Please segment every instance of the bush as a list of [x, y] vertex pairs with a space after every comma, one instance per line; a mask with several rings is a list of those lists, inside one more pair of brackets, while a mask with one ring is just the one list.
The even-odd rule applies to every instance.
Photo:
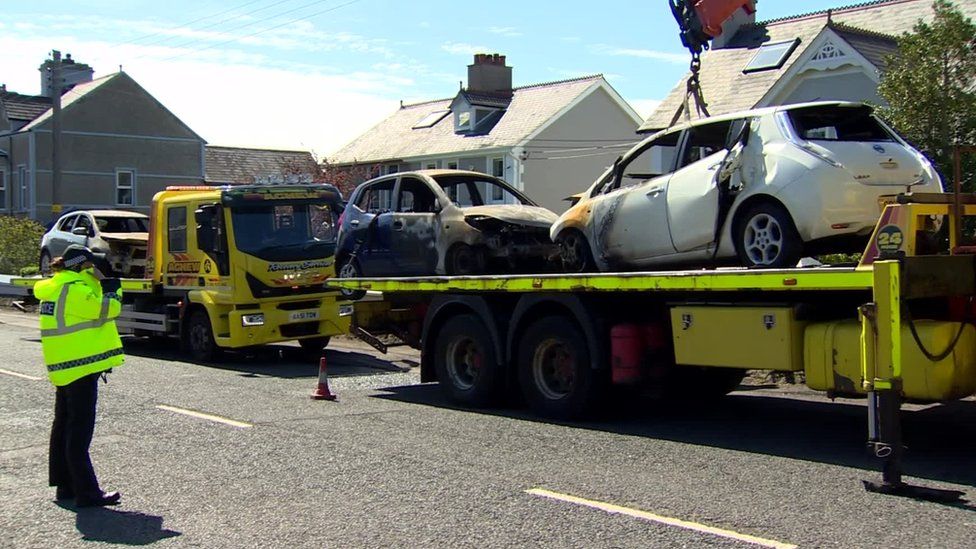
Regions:
[[40, 271], [39, 266], [28, 266], [20, 269], [19, 274], [22, 277], [30, 277], [39, 275]]
[[10, 216], [0, 216], [0, 273], [9, 274], [20, 274], [23, 268], [38, 266], [40, 250], [40, 240], [45, 231], [44, 227], [35, 221], [29, 219]]

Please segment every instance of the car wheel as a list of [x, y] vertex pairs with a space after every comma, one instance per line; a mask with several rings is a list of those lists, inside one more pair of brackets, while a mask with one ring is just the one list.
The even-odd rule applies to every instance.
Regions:
[[198, 309], [191, 312], [184, 336], [184, 345], [186, 349], [195, 360], [202, 362], [211, 362], [219, 357], [220, 351], [215, 342], [211, 324], [206, 311]]
[[485, 267], [485, 261], [483, 252], [477, 248], [464, 244], [458, 244], [450, 249], [446, 259], [446, 271], [448, 275], [476, 275], [484, 273]]
[[[346, 257], [341, 263], [338, 270], [338, 278], [360, 278], [363, 276], [361, 268], [355, 258], [351, 257]], [[358, 300], [363, 298], [366, 294], [366, 290], [358, 290], [340, 289], [340, 295], [344, 298], [351, 300]]]
[[39, 271], [43, 276], [47, 276], [51, 274], [51, 267], [50, 269], [51, 259], [52, 259], [50, 253], [46, 250], [42, 250], [39, 261]]
[[559, 250], [563, 271], [569, 273], [591, 272], [595, 270], [595, 265], [590, 247], [584, 235], [580, 232], [576, 230], [568, 230], [560, 234], [557, 238], [556, 242]]
[[783, 207], [773, 203], [760, 203], [751, 207], [736, 225], [736, 249], [743, 265], [747, 267], [790, 267], [795, 265], [802, 253], [803, 243], [788, 212]]

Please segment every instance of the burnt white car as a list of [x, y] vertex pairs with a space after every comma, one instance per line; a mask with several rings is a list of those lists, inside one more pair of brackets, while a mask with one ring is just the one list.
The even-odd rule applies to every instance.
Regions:
[[795, 265], [801, 256], [820, 253], [861, 251], [880, 214], [879, 196], [912, 192], [942, 192], [941, 179], [927, 158], [876, 117], [868, 105], [846, 102], [819, 102], [766, 108], [707, 118], [676, 126], [648, 137], [622, 156], [584, 192], [576, 196], [577, 202], [554, 223], [550, 235], [560, 246], [564, 269], [571, 272], [594, 270], [629, 270], [676, 265], [703, 267], [734, 262], [746, 267], [782, 267]]
[[50, 260], [61, 255], [69, 245], [76, 244], [88, 247], [94, 252], [103, 253], [115, 276], [136, 278], [144, 275], [147, 249], [149, 217], [137, 212], [117, 210], [85, 210], [66, 213], [59, 218], [41, 239], [40, 264], [41, 272], [47, 274], [50, 270]]
[[557, 215], [549, 210], [541, 207], [501, 179], [478, 172], [459, 170], [420, 170], [382, 176], [361, 184], [351, 195], [340, 220], [336, 259], [339, 277], [376, 276], [409, 276], [437, 274], [462, 275], [544, 269], [557, 258], [557, 248], [549, 238], [549, 230]]

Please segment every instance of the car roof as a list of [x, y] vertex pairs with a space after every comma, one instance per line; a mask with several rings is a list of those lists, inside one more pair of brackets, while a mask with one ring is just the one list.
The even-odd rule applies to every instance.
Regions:
[[759, 108], [696, 119], [691, 121], [678, 124], [651, 134], [647, 139], [661, 135], [677, 132], [689, 128], [723, 121], [767, 115], [774, 112], [787, 111], [818, 106], [857, 107], [867, 107], [866, 103], [845, 101], [817, 101], [782, 105]]
[[135, 212], [122, 210], [76, 210], [63, 215], [68, 215], [82, 213], [87, 213], [99, 217], [140, 218], [144, 218], [148, 219], [148, 216], [139, 212]]

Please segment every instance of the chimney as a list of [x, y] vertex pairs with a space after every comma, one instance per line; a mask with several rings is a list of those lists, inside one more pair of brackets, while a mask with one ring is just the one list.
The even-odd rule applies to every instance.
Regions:
[[512, 68], [506, 65], [506, 56], [496, 54], [474, 54], [474, 63], [468, 66], [468, 84], [467, 91], [472, 93], [496, 96], [506, 98], [511, 98], [513, 94], [512, 89]]
[[756, 2], [752, 2], [751, 6], [747, 5], [742, 6], [741, 9], [736, 9], [722, 24], [722, 32], [712, 40], [712, 49], [720, 49], [725, 47], [742, 27], [749, 24], [755, 23], [756, 17], [756, 10], [755, 6]]
[[[61, 62], [61, 69], [63, 85], [61, 92], [62, 94], [76, 85], [81, 83], [93, 81], [93, 69], [86, 64], [74, 61], [69, 52]], [[39, 68], [41, 79], [41, 91], [43, 96], [49, 97], [53, 97], [54, 89], [55, 85], [51, 80], [53, 60], [49, 59], [44, 61]]]

